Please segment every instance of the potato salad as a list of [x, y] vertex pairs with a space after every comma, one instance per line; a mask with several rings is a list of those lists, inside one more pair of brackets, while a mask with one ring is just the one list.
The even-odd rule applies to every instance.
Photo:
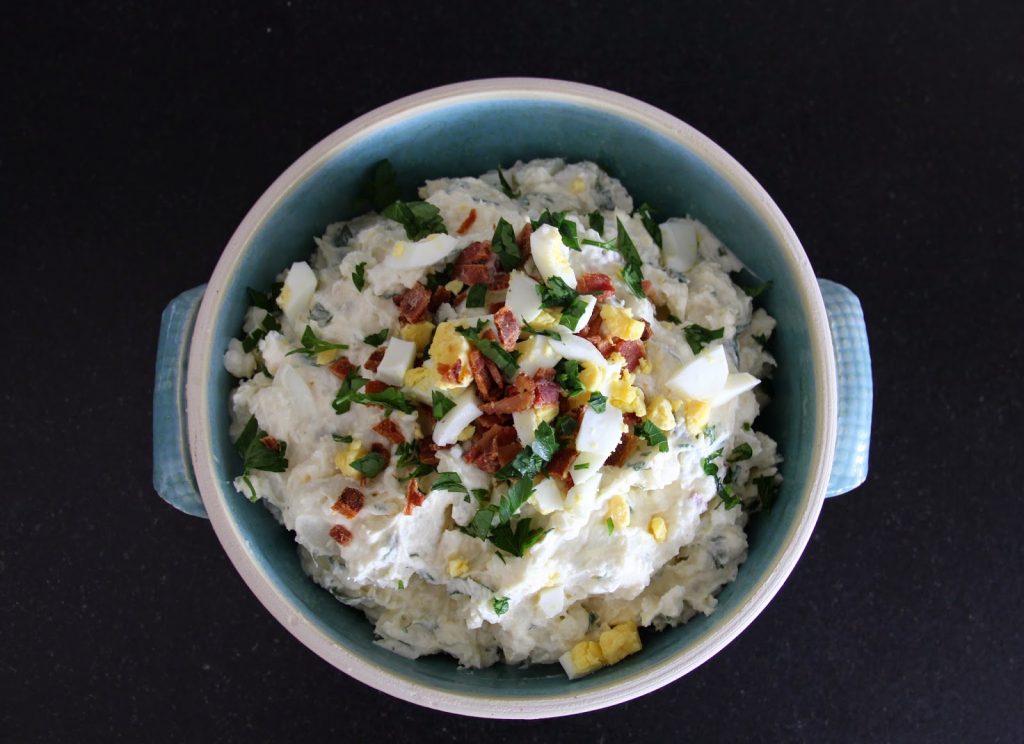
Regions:
[[378, 164], [361, 196], [363, 216], [328, 226], [308, 261], [291, 264], [267, 293], [253, 288], [241, 338], [230, 341], [223, 364], [240, 381], [231, 396], [232, 431], [244, 468], [233, 483], [240, 495], [262, 503], [295, 537], [304, 570], [337, 599], [366, 613], [378, 643], [408, 658], [447, 652], [463, 666], [559, 662], [571, 679], [594, 672], [642, 649], [640, 628], [673, 626], [714, 610], [718, 591], [734, 578], [747, 553], [747, 515], [770, 506], [781, 480], [775, 442], [753, 426], [765, 397], [759, 384], [776, 365], [766, 346], [776, 323], [733, 278], [743, 265], [701, 222], [685, 217], [661, 217], [593, 163], [544, 158], [476, 176], [430, 180], [419, 188], [418, 200], [402, 201], [388, 162]]

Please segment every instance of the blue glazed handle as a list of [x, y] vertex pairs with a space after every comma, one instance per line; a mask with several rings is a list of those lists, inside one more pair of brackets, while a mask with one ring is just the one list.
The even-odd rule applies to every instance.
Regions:
[[153, 482], [155, 490], [167, 503], [188, 514], [204, 518], [207, 514], [196, 485], [189, 452], [185, 400], [185, 387], [189, 350], [195, 320], [206, 286], [202, 285], [182, 293], [168, 304], [162, 315], [157, 355], [153, 407]]
[[845, 493], [861, 485], [867, 478], [873, 396], [873, 384], [869, 348], [864, 317], [860, 302], [854, 293], [846, 287], [825, 279], [818, 279], [832, 335], [836, 362], [838, 389], [838, 426], [835, 456], [826, 495], [833, 496]]

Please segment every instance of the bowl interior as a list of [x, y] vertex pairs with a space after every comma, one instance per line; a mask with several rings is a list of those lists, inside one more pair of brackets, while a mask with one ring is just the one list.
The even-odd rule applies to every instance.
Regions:
[[[244, 537], [253, 560], [274, 580], [287, 601], [335, 641], [373, 665], [436, 689], [467, 695], [522, 697], [572, 695], [621, 682], [699, 642], [721, 625], [744, 604], [773, 566], [793, 523], [807, 499], [807, 484], [816, 437], [817, 392], [813, 380], [810, 333], [794, 275], [769, 228], [728, 182], [699, 157], [676, 141], [613, 113], [577, 103], [510, 99], [466, 102], [381, 125], [341, 151], [336, 151], [290, 190], [254, 232], [224, 290], [224, 303], [214, 322], [208, 402], [215, 473], [228, 514]], [[760, 277], [774, 281], [761, 300], [779, 324], [772, 348], [781, 365], [772, 386], [774, 399], [760, 423], [779, 442], [785, 479], [776, 508], [751, 521], [749, 557], [735, 582], [723, 589], [716, 613], [662, 633], [645, 633], [643, 652], [587, 678], [569, 684], [557, 664], [514, 668], [499, 665], [483, 670], [459, 670], [452, 659], [439, 656], [410, 661], [374, 645], [371, 626], [359, 611], [344, 606], [302, 574], [292, 535], [279, 526], [262, 505], [250, 503], [234, 491], [230, 481], [241, 469], [229, 435], [228, 396], [234, 381], [219, 364], [230, 338], [239, 334], [246, 303], [246, 285], [265, 289], [289, 262], [307, 258], [314, 249], [313, 239], [331, 222], [354, 216], [351, 206], [366, 172], [381, 158], [391, 159], [408, 199], [425, 178], [477, 174], [514, 160], [556, 156], [571, 160], [593, 160], [622, 181], [638, 202], [647, 201], [663, 216], [690, 214], [704, 222]]]

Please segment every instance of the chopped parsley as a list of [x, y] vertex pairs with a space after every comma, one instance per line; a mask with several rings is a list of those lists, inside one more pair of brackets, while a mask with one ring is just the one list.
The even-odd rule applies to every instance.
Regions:
[[519, 198], [519, 192], [511, 186], [505, 177], [500, 164], [497, 169], [501, 189], [506, 196], [512, 199], [516, 199]]
[[701, 466], [704, 473], [709, 476], [717, 476], [719, 469], [718, 465], [713, 461], [722, 455], [723, 449], [720, 448], [701, 460]]
[[399, 389], [389, 387], [379, 392], [369, 393], [359, 392], [369, 381], [358, 376], [353, 368], [341, 383], [331, 406], [339, 415], [349, 412], [352, 403], [381, 405], [388, 412], [398, 410], [404, 413], [412, 413], [416, 410], [414, 405], [403, 395]]
[[459, 327], [455, 330], [462, 335], [485, 357], [493, 362], [508, 381], [513, 381], [518, 372], [518, 351], [509, 352], [505, 350], [496, 342], [481, 338], [481, 333], [486, 326], [487, 321], [480, 319], [476, 326], [464, 327]]
[[753, 335], [752, 339], [759, 344], [762, 348], [766, 348], [768, 343], [768, 339], [766, 335], [760, 334], [762, 335]]
[[432, 292], [439, 287], [443, 286], [452, 281], [454, 269], [454, 263], [445, 266], [441, 269], [427, 275], [425, 280], [426, 286]]
[[508, 611], [510, 598], [504, 595], [503, 597], [496, 597], [492, 599], [492, 604], [495, 614], [499, 616], [504, 614]]
[[660, 452], [668, 452], [668, 446], [667, 439], [663, 431], [659, 427], [649, 420], [644, 420], [634, 428], [634, 433], [645, 440], [649, 446], [656, 447]]
[[271, 331], [281, 331], [281, 326], [276, 316], [267, 311], [261, 322], [260, 326], [255, 329], [242, 340], [242, 346], [245, 353], [251, 352], [258, 348], [258, 343]]
[[722, 455], [724, 449], [720, 448], [701, 460], [701, 466], [704, 473], [713, 478], [716, 486], [716, 493], [725, 509], [729, 510], [741, 504], [741, 500], [735, 493], [731, 484], [731, 473], [727, 473], [724, 480], [719, 477], [720, 467], [713, 461]]
[[468, 291], [466, 299], [466, 308], [481, 308], [485, 306], [486, 296], [488, 285], [482, 283], [473, 285]]
[[603, 235], [604, 229], [604, 218], [600, 210], [595, 210], [587, 216], [590, 228], [596, 231], [599, 235]]
[[750, 459], [753, 455], [752, 449], [750, 443], [743, 443], [734, 448], [727, 458], [727, 462], [731, 464]]
[[348, 348], [348, 345], [326, 342], [319, 338], [309, 325], [307, 324], [301, 338], [302, 347], [289, 351], [286, 356], [300, 353], [310, 358], [314, 357], [321, 352], [333, 350], [344, 350]]
[[591, 463], [587, 462], [576, 464], [573, 466], [573, 470], [584, 470], [589, 468]]
[[514, 528], [510, 523], [502, 523], [493, 528], [488, 539], [498, 548], [518, 557], [522, 557], [528, 549], [541, 540], [550, 529], [538, 528], [531, 529], [531, 518], [526, 518], [518, 521]]
[[386, 467], [388, 460], [387, 456], [379, 452], [373, 451], [366, 455], [352, 462], [350, 466], [368, 478], [372, 478], [376, 476]]
[[757, 497], [761, 509], [769, 511], [775, 502], [778, 495], [779, 485], [776, 480], [774, 475], [767, 475], [752, 479], [757, 488]]
[[530, 445], [534, 452], [545, 462], [550, 461], [554, 454], [559, 448], [559, 446], [553, 428], [546, 422], [541, 422], [536, 429], [534, 433], [534, 442]]
[[379, 347], [389, 336], [389, 328], [385, 328], [378, 332], [367, 336], [363, 339], [366, 344], [376, 347]]
[[438, 490], [468, 494], [468, 490], [462, 481], [458, 473], [454, 472], [444, 472], [439, 474], [437, 478], [431, 486], [429, 492], [439, 491]]
[[574, 396], [584, 391], [584, 387], [579, 379], [579, 375], [581, 367], [580, 362], [576, 360], [563, 359], [555, 365], [556, 374], [555, 380], [570, 397]]
[[353, 441], [353, 437], [350, 435], [346, 435], [332, 434], [333, 441], [340, 443], [350, 443]]
[[621, 273], [622, 278], [633, 294], [640, 299], [645, 297], [642, 285], [643, 280], [642, 267], [642, 261], [633, 242], [621, 221], [617, 217], [617, 235], [615, 241], [615, 250], [622, 255], [626, 263]]
[[251, 287], [246, 289], [250, 305], [264, 310], [269, 313], [279, 311], [274, 301], [274, 297], [279, 293], [281, 286], [275, 285], [269, 294], [265, 294]]
[[286, 457], [287, 443], [269, 437], [268, 433], [260, 428], [254, 414], [249, 420], [235, 443], [236, 448], [243, 462], [243, 480], [250, 491], [250, 501], [257, 501], [258, 497], [248, 476], [254, 469], [269, 472], [284, 472], [289, 465]]
[[358, 212], [364, 212], [372, 209], [379, 212], [390, 204], [399, 199], [400, 194], [396, 182], [396, 174], [393, 167], [387, 159], [378, 162], [360, 188], [359, 196], [352, 207]]
[[442, 419], [449, 411], [455, 407], [456, 403], [439, 391], [434, 389], [432, 392], [432, 405], [434, 418], [438, 420]]
[[572, 417], [565, 415], [560, 415], [553, 421], [553, 428], [558, 439], [566, 439], [575, 434], [577, 427], [577, 423]]
[[684, 327], [684, 332], [685, 338], [693, 353], [698, 354], [710, 341], [723, 338], [725, 328], [709, 329], [696, 324], [692, 324]]
[[595, 412], [600, 413], [605, 412], [608, 400], [607, 396], [595, 391], [590, 393], [587, 403]]
[[578, 293], [570, 287], [560, 277], [554, 276], [547, 280], [544, 284], [539, 284], [536, 289], [541, 301], [542, 308], [559, 307], [566, 307], [571, 305], [573, 301], [578, 298]]
[[365, 285], [365, 272], [366, 262], [361, 262], [356, 266], [352, 276], [353, 283], [358, 291], [362, 291]]
[[565, 212], [559, 212], [551, 213], [549, 210], [545, 209], [538, 219], [531, 221], [531, 225], [534, 230], [545, 224], [550, 225], [558, 229], [564, 244], [571, 249], [580, 251], [580, 244], [577, 235], [577, 227], [574, 221], [565, 217]]
[[552, 330], [535, 328], [528, 323], [524, 323], [523, 330], [532, 334], [537, 335], [545, 336], [553, 338], [560, 338], [560, 334]]
[[575, 330], [581, 318], [586, 311], [588, 306], [587, 302], [581, 297], [577, 296], [565, 310], [561, 314], [559, 321], [561, 325], [571, 330]]
[[771, 279], [762, 284], [752, 287], [740, 286], [746, 294], [753, 299], [757, 298], [772, 287], [773, 283]]
[[420, 240], [432, 234], [447, 233], [446, 227], [437, 207], [425, 201], [419, 201], [403, 202], [397, 200], [382, 210], [382, 215], [399, 223], [405, 228], [407, 237], [411, 240]]
[[482, 488], [475, 488], [470, 490], [474, 498], [481, 504], [485, 504], [489, 501], [490, 493], [488, 489]]
[[608, 535], [612, 535], [614, 531], [615, 527], [614, 521], [610, 516], [606, 520], [606, 527]]
[[660, 228], [657, 222], [653, 217], [654, 210], [648, 203], [643, 203], [635, 210], [635, 214], [639, 216], [643, 225], [660, 250], [662, 247], [662, 236]]
[[503, 269], [507, 272], [519, 267], [523, 261], [513, 228], [504, 218], [500, 218], [496, 226], [492, 237], [491, 246]]
[[419, 449], [416, 442], [404, 442], [396, 447], [396, 469], [404, 470], [409, 469], [409, 471], [398, 479], [404, 481], [413, 478], [418, 478], [436, 471], [435, 466], [422, 462], [419, 456]]

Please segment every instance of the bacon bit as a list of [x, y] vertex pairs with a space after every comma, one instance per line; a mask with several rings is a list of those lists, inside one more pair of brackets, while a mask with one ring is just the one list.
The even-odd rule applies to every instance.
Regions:
[[481, 404], [480, 409], [486, 414], [507, 414], [527, 410], [534, 403], [535, 389], [535, 382], [520, 371], [513, 384], [507, 391], [508, 395], [504, 398], [495, 402]]
[[392, 419], [386, 418], [374, 426], [373, 430], [396, 445], [404, 443], [405, 439], [400, 429]]
[[393, 300], [400, 310], [400, 319], [405, 323], [415, 323], [421, 321], [428, 311], [432, 295], [422, 283], [417, 282], [412, 288], [397, 296]]
[[440, 463], [435, 453], [438, 449], [431, 439], [425, 438], [420, 440], [419, 449], [419, 458], [423, 463], [436, 466]]
[[608, 358], [615, 349], [614, 345], [608, 338], [598, 335], [584, 336], [584, 338], [592, 343], [605, 358]]
[[456, 267], [453, 274], [454, 278], [461, 281], [468, 286], [479, 284], [489, 284], [493, 279], [493, 271], [488, 265], [468, 264], [458, 267]]
[[644, 279], [641, 283], [642, 290], [647, 298], [654, 304], [659, 304], [657, 300], [657, 294], [650, 280]]
[[455, 261], [455, 266], [459, 266], [467, 264], [474, 264], [485, 263], [489, 261], [494, 257], [492, 249], [489, 241], [475, 241], [462, 250]]
[[434, 290], [429, 303], [428, 308], [430, 312], [436, 312], [440, 305], [446, 303], [450, 303], [454, 295], [450, 290], [443, 286], [437, 286]]
[[622, 436], [618, 445], [609, 457], [606, 464], [616, 467], [622, 467], [632, 455], [637, 448], [638, 438], [630, 432], [626, 432]]
[[268, 435], [260, 439], [261, 442], [266, 448], [276, 452], [280, 450], [280, 444], [276, 438]]
[[502, 392], [503, 382], [501, 375], [494, 363], [487, 359], [475, 348], [470, 348], [469, 353], [469, 363], [471, 372], [481, 397], [486, 401], [496, 400]]
[[588, 294], [601, 293], [595, 295], [598, 301], [605, 301], [615, 296], [615, 292], [613, 284], [610, 277], [607, 274], [586, 272], [579, 277], [576, 290], [581, 294]]
[[457, 234], [462, 235], [466, 233], [471, 228], [475, 221], [477, 216], [476, 208], [472, 208], [466, 218], [457, 230]]
[[329, 532], [329, 536], [340, 545], [344, 546], [350, 543], [353, 537], [352, 533], [345, 527], [339, 524], [332, 527]]
[[345, 357], [340, 357], [328, 367], [330, 372], [340, 379], [345, 380], [354, 365]]
[[626, 341], [617, 338], [615, 344], [614, 349], [623, 356], [626, 361], [626, 367], [631, 372], [635, 370], [639, 363], [640, 359], [646, 355], [645, 347], [642, 341], [638, 340]]
[[528, 220], [517, 237], [517, 244], [520, 250], [521, 255], [524, 262], [531, 256], [531, 247], [532, 225]]
[[331, 507], [333, 511], [340, 513], [347, 518], [351, 519], [355, 517], [364, 506], [365, 500], [363, 493], [355, 488], [347, 487], [343, 491], [338, 499]]
[[442, 364], [438, 364], [437, 369], [441, 379], [452, 384], [458, 384], [461, 378], [461, 374], [463, 365], [460, 357], [452, 365]]
[[594, 310], [586, 326], [577, 333], [584, 338], [588, 338], [592, 336], [601, 336], [601, 327], [602, 321], [600, 315], [600, 306], [595, 306]]
[[498, 333], [498, 340], [502, 348], [507, 351], [514, 350], [519, 337], [520, 329], [519, 322], [514, 313], [506, 306], [502, 306], [498, 311], [494, 313], [493, 321]]
[[536, 379], [534, 406], [544, 406], [558, 403], [560, 395], [560, 386], [550, 378], [538, 376], [543, 370], [539, 370]]
[[495, 425], [474, 436], [473, 444], [464, 455], [464, 460], [487, 472], [492, 474], [512, 460], [517, 455], [521, 449], [515, 429], [511, 426]]
[[650, 339], [653, 334], [653, 330], [651, 324], [645, 320], [641, 320], [644, 324], [645, 328], [641, 338], [642, 342]]
[[489, 241], [478, 241], [471, 244], [460, 253], [455, 262], [453, 276], [468, 285], [479, 284], [490, 284], [494, 278], [496, 269], [497, 259], [493, 252]]
[[632, 427], [639, 425], [642, 421], [641, 417], [631, 412], [625, 412], [623, 415], [624, 424], [625, 423]]
[[372, 372], [376, 372], [385, 353], [386, 349], [382, 347], [375, 350], [368, 358], [363, 365], [364, 368]]
[[379, 393], [391, 387], [386, 384], [377, 380], [372, 380], [367, 382], [365, 388], [365, 392], [370, 393]]
[[510, 279], [510, 275], [504, 272], [496, 271], [494, 278], [489, 285], [489, 289], [496, 291], [508, 289]]
[[550, 475], [565, 480], [569, 474], [570, 466], [578, 453], [572, 446], [567, 446], [558, 450], [554, 455], [547, 466], [547, 470]]
[[404, 515], [411, 515], [414, 508], [422, 505], [425, 499], [425, 494], [418, 490], [417, 479], [413, 478], [408, 483], [406, 489], [406, 501], [404, 511]]

